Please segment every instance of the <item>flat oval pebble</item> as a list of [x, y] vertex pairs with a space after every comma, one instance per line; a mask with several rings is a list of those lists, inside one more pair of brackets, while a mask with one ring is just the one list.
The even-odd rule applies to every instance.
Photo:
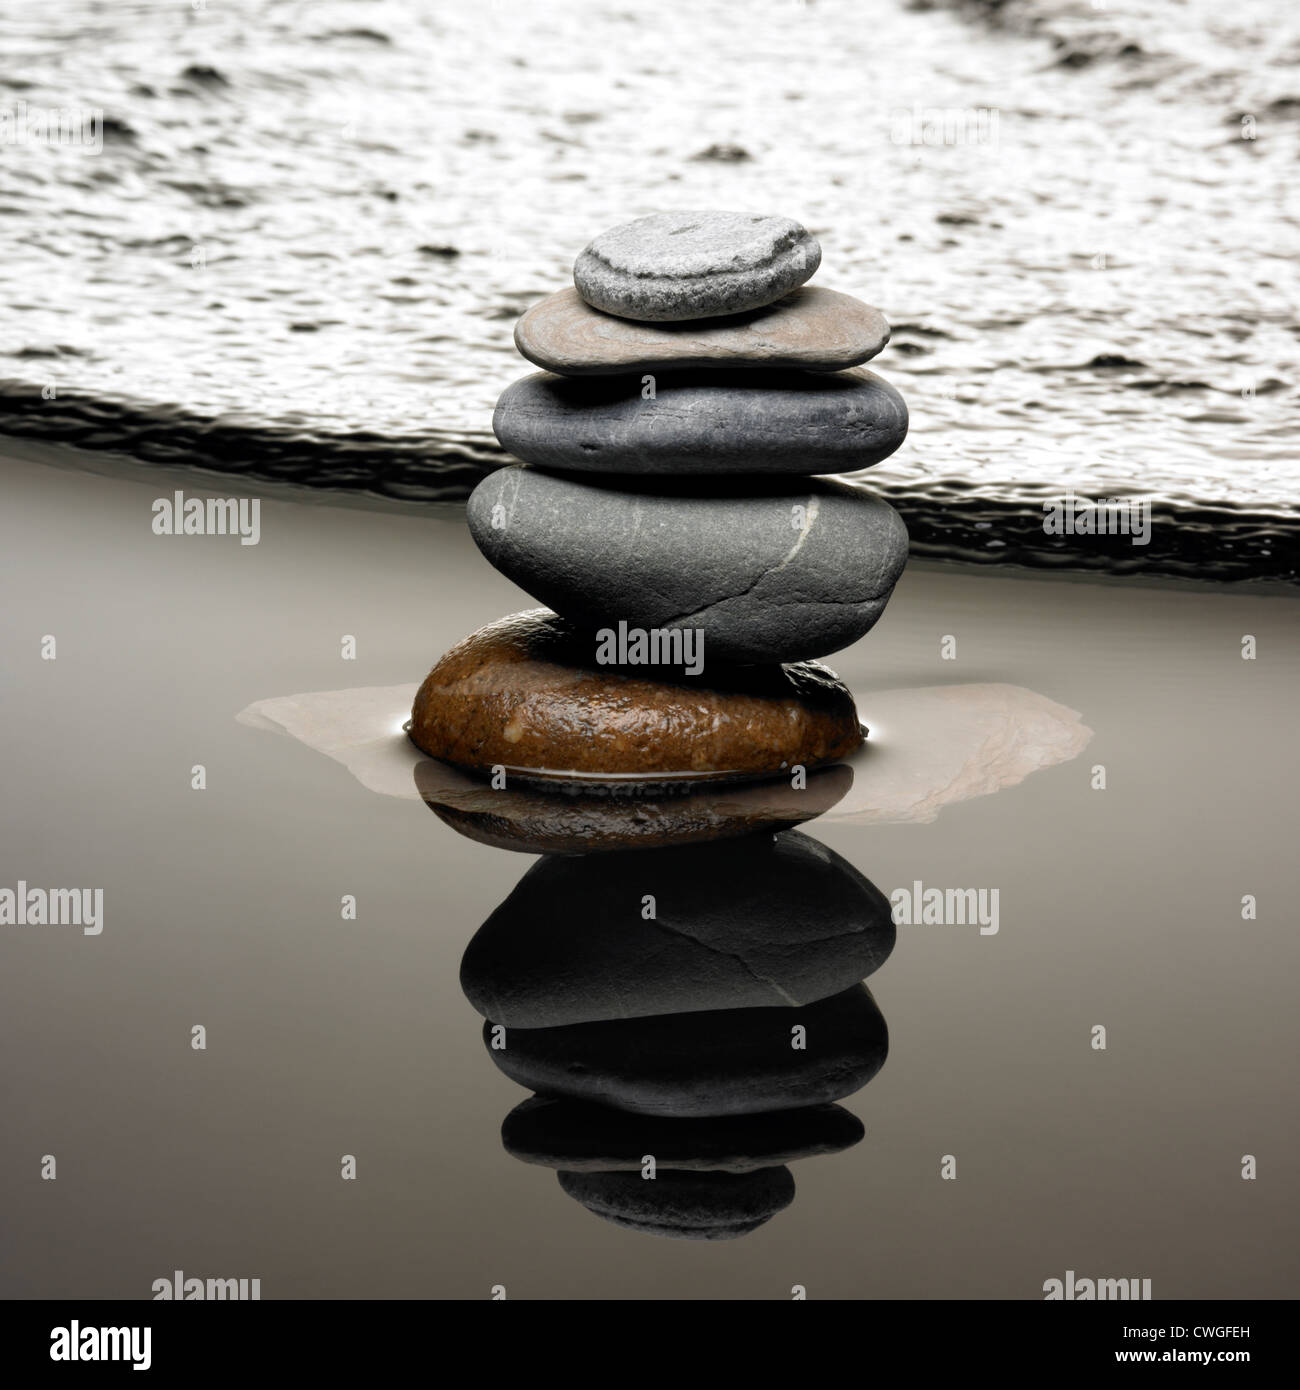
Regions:
[[558, 1172], [561, 1189], [596, 1215], [624, 1229], [671, 1238], [701, 1240], [732, 1239], [751, 1233], [794, 1200], [795, 1183], [787, 1167], [773, 1166], [743, 1173], [658, 1171], [654, 1181], [646, 1181], [639, 1172]]
[[746, 1172], [772, 1165], [841, 1152], [859, 1143], [865, 1133], [860, 1119], [836, 1104], [753, 1115], [683, 1119], [635, 1115], [593, 1104], [533, 1096], [509, 1113], [501, 1129], [503, 1147], [512, 1157], [527, 1163], [572, 1171], [640, 1171], [645, 1153], [654, 1154], [658, 1165], [677, 1170]]
[[498, 848], [530, 854], [586, 855], [605, 852], [652, 849], [776, 832], [812, 819], [831, 809], [852, 787], [853, 771], [843, 763], [809, 770], [805, 779], [784, 778], [753, 783], [692, 786], [654, 796], [625, 796], [537, 788], [497, 787], [431, 758], [418, 762], [413, 775], [418, 792], [440, 820], [468, 838]]
[[592, 308], [572, 287], [548, 296], [527, 310], [515, 326], [514, 341], [520, 354], [545, 370], [567, 376], [659, 373], [691, 369], [800, 368], [815, 371], [834, 371], [857, 366], [876, 356], [889, 341], [890, 328], [880, 311], [847, 294], [805, 285], [771, 305], [729, 318], [658, 324], [622, 319]]
[[879, 620], [908, 556], [907, 528], [893, 507], [857, 488], [824, 480], [745, 479], [744, 484], [692, 480], [590, 479], [546, 473], [532, 467], [514, 466], [497, 470], [478, 485], [468, 502], [469, 529], [488, 561], [540, 601], [563, 615], [614, 633], [680, 630], [696, 644], [702, 632], [705, 674], [717, 663], [776, 663], [802, 660], [841, 650], [865, 634]]
[[[471, 939], [461, 960], [460, 985], [470, 1003], [484, 1017], [510, 1028], [539, 1028], [649, 1015], [814, 1003], [874, 974], [895, 946], [895, 928], [888, 899], [847, 861], [812, 837], [790, 832], [647, 853], [544, 857], [532, 867]], [[643, 917], [647, 896], [655, 902], [654, 920]]]
[[[482, 1038], [492, 1060], [505, 1075], [537, 1094], [588, 1101], [639, 1114], [690, 1117], [761, 1113], [840, 1101], [865, 1086], [883, 1066], [889, 1048], [886, 1024], [866, 986], [858, 985], [830, 998], [796, 1008], [744, 1008], [596, 1022], [537, 1029], [508, 1029], [505, 1047], [494, 1046], [494, 1023], [485, 1022]], [[791, 1048], [793, 1026], [805, 1028], [805, 1048]]]
[[786, 217], [719, 211], [659, 213], [616, 227], [597, 236], [576, 258], [573, 281], [579, 294], [593, 307], [624, 318], [654, 321], [676, 321], [734, 314], [771, 304], [808, 280], [820, 266], [821, 246], [798, 222]]
[[555, 469], [621, 474], [818, 474], [855, 472], [890, 456], [906, 438], [908, 409], [897, 389], [871, 371], [862, 368], [834, 373], [765, 370], [674, 373], [656, 377], [654, 397], [647, 397], [640, 377], [575, 378], [540, 372], [514, 382], [498, 398], [492, 427], [503, 448], [517, 459]]
[[507, 783], [554, 782], [593, 786], [610, 792], [704, 780], [772, 777], [798, 764], [808, 768], [839, 761], [861, 745], [862, 733], [850, 691], [827, 669], [814, 663], [726, 671], [696, 679], [665, 668], [617, 668], [597, 664], [593, 632], [542, 608], [505, 617], [462, 640], [432, 670], [415, 697], [409, 733], [416, 745], [436, 759], [482, 773], [498, 766], [507, 768]]

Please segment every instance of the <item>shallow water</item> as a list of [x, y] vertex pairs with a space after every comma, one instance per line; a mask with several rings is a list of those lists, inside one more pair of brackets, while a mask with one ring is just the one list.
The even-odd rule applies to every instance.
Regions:
[[[500, 454], [487, 431], [493, 399], [523, 368], [509, 340], [512, 321], [536, 298], [567, 283], [573, 256], [597, 230], [655, 208], [722, 204], [798, 215], [825, 246], [818, 282], [881, 305], [895, 336], [875, 365], [906, 394], [914, 418], [909, 442], [870, 477], [905, 512], [917, 553], [1103, 570], [1295, 580], [1297, 211], [1294, 177], [1300, 12], [1278, 0], [1238, 4], [1044, 3], [914, 9], [846, 0], [763, 0], [740, 25], [724, 0], [630, 7], [506, 0], [463, 8], [384, 0], [366, 6], [238, 0], [205, 6], [60, 0], [0, 17], [10, 106], [103, 108], [102, 152], [27, 142], [8, 149], [0, 171], [0, 210], [9, 231], [0, 280], [11, 335], [0, 356], [0, 423], [7, 432], [127, 449], [133, 456], [420, 498], [461, 496]], [[1070, 489], [1089, 498], [1134, 495], [1155, 503], [1151, 545], [1056, 545], [1042, 534], [1042, 502]]]
[[[336, 760], [236, 718], [252, 702], [302, 692], [408, 685], [467, 630], [530, 602], [480, 560], [457, 516], [263, 499], [261, 539], [153, 536], [150, 503], [193, 475], [100, 476], [8, 458], [0, 548], [5, 575], [4, 867], [0, 883], [102, 887], [105, 929], [0, 926], [0, 1046], [9, 1060], [0, 1175], [11, 1201], [2, 1290], [9, 1295], [149, 1297], [153, 1281], [173, 1274], [261, 1278], [263, 1297], [484, 1297], [498, 1283], [514, 1298], [787, 1298], [797, 1282], [813, 1297], [1039, 1297], [1048, 1278], [1150, 1277], [1155, 1297], [1295, 1297], [1297, 1116], [1287, 1097], [1300, 1033], [1291, 995], [1300, 952], [1292, 925], [1294, 741], [1282, 739], [1300, 666], [1294, 598], [911, 565], [878, 628], [832, 663], [857, 692], [866, 720], [897, 690], [1009, 685], [1078, 712], [1093, 738], [1073, 756], [904, 824], [828, 816], [802, 827], [887, 893], [913, 885], [1000, 890], [999, 926], [899, 926], [893, 951], [868, 982], [889, 1029], [889, 1054], [878, 1074], [845, 1102], [867, 1134], [844, 1152], [793, 1162], [794, 1204], [745, 1239], [703, 1245], [624, 1231], [584, 1211], [545, 1168], [519, 1162], [501, 1148], [501, 1121], [528, 1094], [494, 1066], [456, 977], [467, 942], [533, 861], [458, 836], [418, 801], [375, 791]], [[901, 740], [907, 703], [879, 726], [885, 750]], [[57, 1181], [39, 1180], [42, 1154], [57, 1156]], [[357, 1181], [340, 1181], [341, 1155], [357, 1156]], [[1242, 894], [1258, 898], [1258, 920], [1241, 920]], [[1258, 1179], [1241, 1180], [1242, 1155], [1257, 1156]], [[339, 917], [344, 893], [357, 897], [356, 922]], [[1241, 660], [1242, 634], [1257, 638], [1257, 660]], [[342, 635], [357, 638], [356, 660], [340, 659]], [[193, 1025], [207, 1027], [206, 1051], [190, 1048]], [[940, 1179], [944, 1154], [956, 1157], [956, 1181]], [[956, 660], [940, 659], [942, 637], [956, 636]]]

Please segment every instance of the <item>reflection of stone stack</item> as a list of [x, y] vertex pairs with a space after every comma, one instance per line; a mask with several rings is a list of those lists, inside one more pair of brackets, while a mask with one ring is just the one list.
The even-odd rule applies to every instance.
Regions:
[[423, 683], [414, 707], [410, 735], [427, 753], [459, 766], [513, 779], [641, 786], [712, 779], [763, 778], [839, 761], [862, 741], [851, 695], [829, 670], [809, 660], [849, 646], [877, 622], [906, 560], [907, 532], [893, 508], [862, 491], [815, 476], [867, 468], [897, 449], [907, 430], [907, 410], [894, 388], [858, 366], [884, 347], [889, 331], [878, 312], [844, 294], [802, 287], [820, 263], [820, 246], [788, 218], [699, 212], [648, 217], [600, 236], [577, 258], [575, 286], [533, 306], [515, 331], [520, 352], [548, 370], [515, 382], [500, 398], [493, 425], [504, 447], [524, 462], [489, 475], [469, 500], [470, 529], [489, 562], [555, 611], [514, 615], [476, 633], [450, 652]]
[[557, 1169], [563, 1190], [601, 1217], [637, 1231], [689, 1239], [723, 1239], [747, 1234], [791, 1202], [795, 1188], [787, 1163], [847, 1149], [863, 1136], [860, 1121], [834, 1103], [864, 1087], [882, 1066], [888, 1046], [884, 1021], [861, 980], [882, 965], [895, 943], [889, 902], [841, 858], [803, 834], [740, 837], [723, 844], [583, 856], [546, 856], [533, 867], [470, 942], [461, 968], [462, 988], [485, 1019], [485, 1040], [499, 1068], [538, 1094], [512, 1111], [503, 1128], [504, 1145], [519, 1159]]

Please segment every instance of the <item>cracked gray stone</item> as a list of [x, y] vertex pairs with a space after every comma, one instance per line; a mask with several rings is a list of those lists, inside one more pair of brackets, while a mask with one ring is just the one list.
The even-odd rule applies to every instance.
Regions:
[[[848, 862], [808, 835], [788, 832], [708, 845], [580, 857], [548, 855], [533, 866], [470, 941], [461, 964], [461, 986], [473, 1007], [486, 1018], [509, 1027], [544, 1028], [603, 1020], [735, 1008], [788, 1006], [816, 1002], [866, 978], [884, 963], [895, 943], [889, 900]], [[654, 920], [643, 917], [645, 898], [654, 899]]]
[[489, 562], [533, 596], [565, 617], [613, 630], [620, 619], [633, 628], [702, 630], [705, 663], [755, 664], [797, 661], [837, 652], [865, 635], [880, 617], [908, 556], [907, 528], [892, 506], [853, 486], [824, 479], [803, 480], [747, 478], [743, 480], [578, 478], [516, 464], [485, 477], [468, 500], [470, 533]]
[[797, 222], [787, 217], [718, 211], [655, 213], [599, 234], [578, 256], [573, 269], [576, 291], [593, 307], [624, 318], [649, 321], [679, 321], [735, 314], [769, 305], [810, 279], [821, 262], [821, 245]]
[[571, 378], [541, 371], [516, 381], [501, 394], [494, 412], [493, 428], [504, 450], [519, 460], [558, 470], [622, 474], [786, 474], [809, 475], [858, 472], [888, 457], [902, 444], [908, 429], [908, 410], [899, 391], [871, 371], [862, 368], [831, 373], [790, 370], [721, 370], [666, 373], [656, 377], [653, 397], [647, 396], [640, 377]]
[[[857, 985], [830, 998], [799, 1007], [745, 1008], [641, 1017], [534, 1029], [506, 1028], [503, 1046], [494, 1046], [494, 1023], [484, 1022], [483, 1038], [491, 1059], [505, 1075], [542, 1096], [580, 1100], [639, 1114], [683, 1118], [764, 1113], [840, 1101], [865, 1086], [883, 1065], [889, 1048], [886, 1025], [865, 985]], [[804, 1028], [805, 1048], [791, 1047], [795, 1026]]]

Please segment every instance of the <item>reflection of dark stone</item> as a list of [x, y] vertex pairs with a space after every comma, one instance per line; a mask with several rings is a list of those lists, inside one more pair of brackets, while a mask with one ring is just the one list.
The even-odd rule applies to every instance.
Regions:
[[685, 1119], [633, 1115], [604, 1106], [534, 1096], [514, 1108], [501, 1127], [505, 1151], [521, 1161], [575, 1172], [638, 1171], [649, 1154], [659, 1167], [677, 1170], [745, 1172], [802, 1159], [841, 1152], [861, 1141], [864, 1131], [860, 1120], [837, 1104], [764, 1114]]
[[[889, 900], [839, 855], [798, 831], [713, 844], [584, 858], [548, 857], [535, 864], [470, 942], [461, 967], [461, 986], [478, 1012], [507, 1028], [545, 1029], [567, 1024], [710, 1010], [790, 1006], [824, 999], [863, 979], [883, 963], [895, 943]], [[642, 917], [649, 898], [654, 899], [654, 921]]]
[[853, 770], [843, 763], [809, 771], [804, 788], [795, 790], [789, 778], [752, 784], [708, 785], [652, 797], [604, 796], [508, 786], [499, 790], [431, 759], [416, 764], [415, 784], [422, 797], [441, 820], [468, 838], [499, 848], [533, 854], [559, 853], [582, 854], [614, 850], [650, 849], [690, 843], [710, 842], [758, 832], [772, 833], [816, 818], [840, 801], [852, 785]]
[[616, 1172], [584, 1173], [561, 1171], [558, 1176], [562, 1189], [591, 1211], [616, 1225], [644, 1233], [684, 1239], [705, 1240], [729, 1239], [750, 1233], [792, 1202], [796, 1186], [788, 1168], [777, 1166], [740, 1174], [661, 1171], [651, 1180], [636, 1173]]
[[865, 986], [857, 985], [818, 1003], [793, 1008], [746, 1008], [596, 1022], [557, 1027], [505, 1030], [503, 1048], [492, 1048], [494, 1024], [484, 1023], [484, 1036], [493, 1060], [507, 1076], [537, 1093], [596, 1102], [640, 1114], [685, 1117], [748, 1114], [816, 1105], [843, 1098], [863, 1087], [882, 1066], [888, 1049], [885, 1022]]

